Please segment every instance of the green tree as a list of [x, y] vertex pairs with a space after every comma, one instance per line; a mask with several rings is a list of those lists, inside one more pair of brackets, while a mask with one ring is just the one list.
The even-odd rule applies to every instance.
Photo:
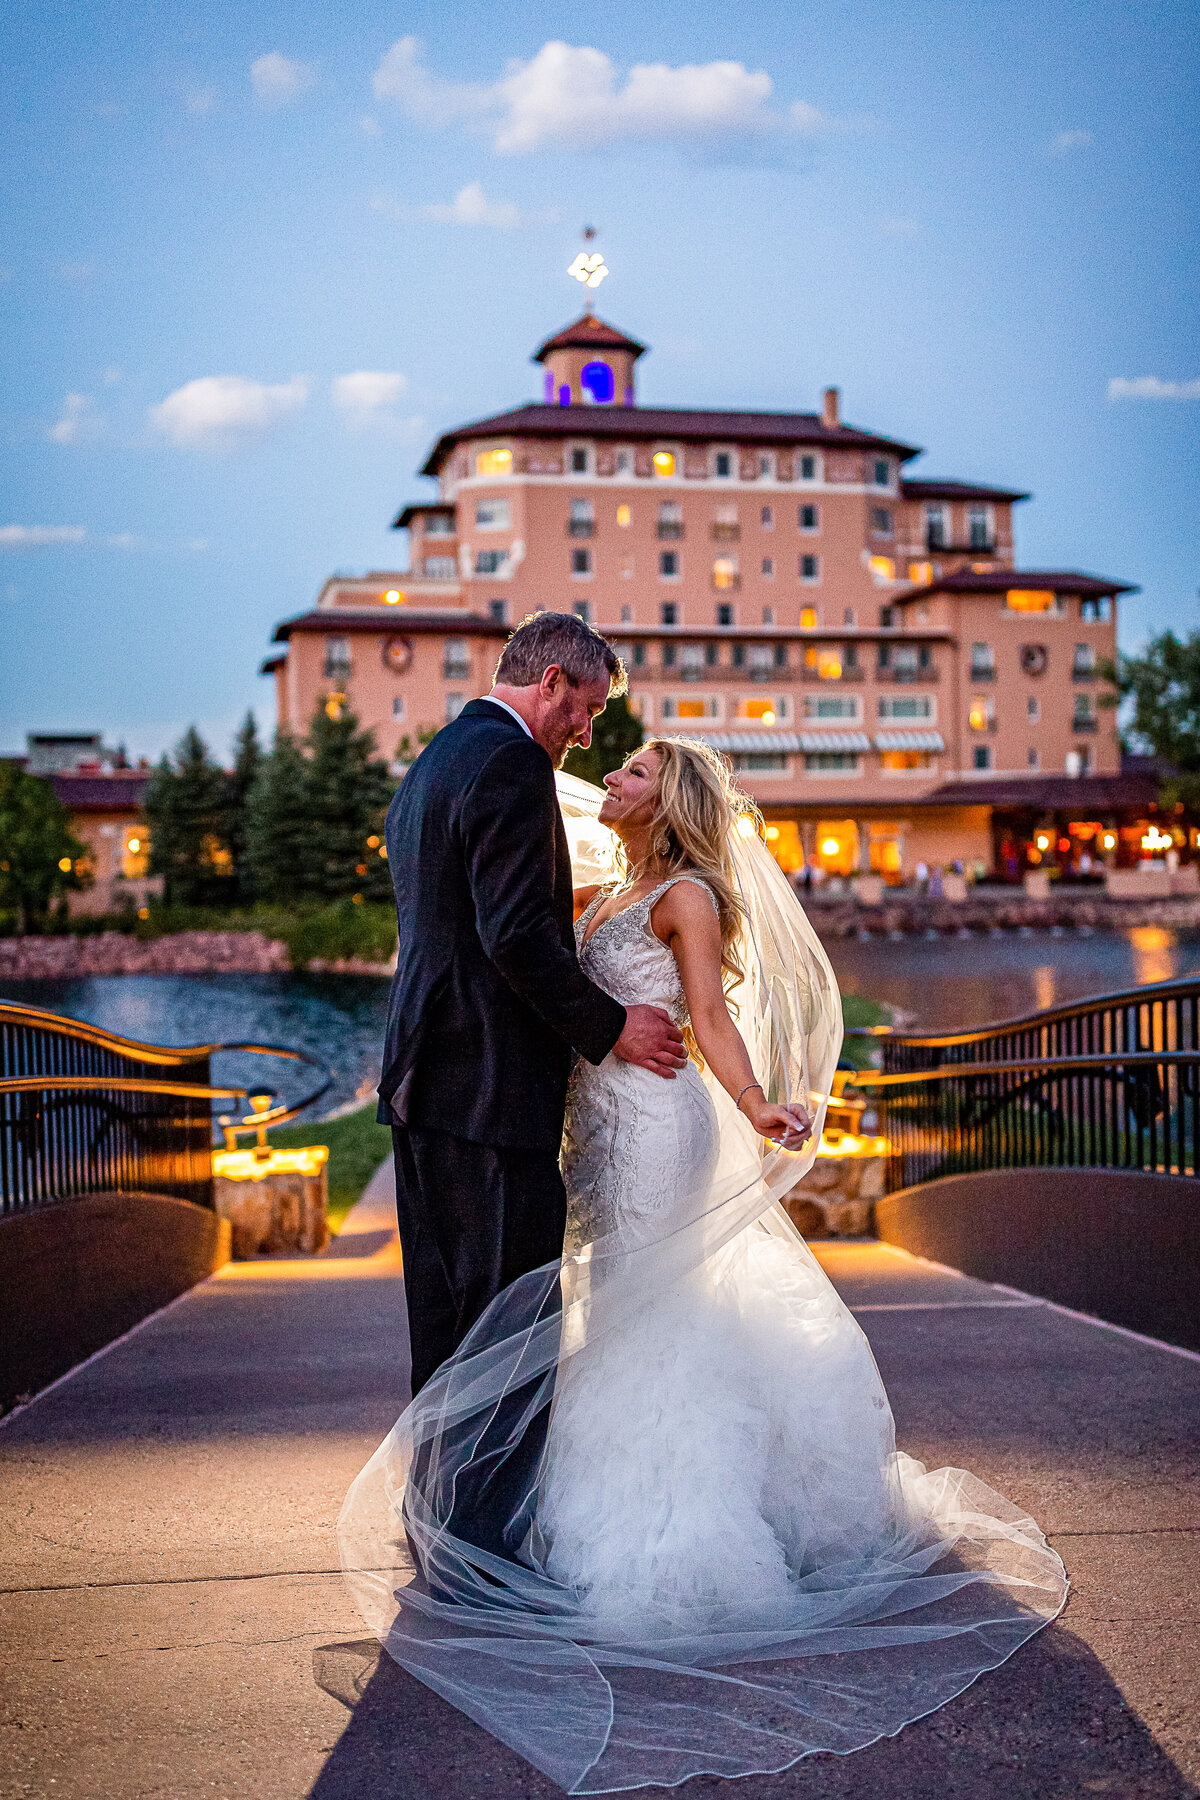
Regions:
[[227, 781], [227, 815], [225, 834], [233, 865], [233, 876], [238, 901], [244, 901], [252, 897], [254, 886], [247, 855], [247, 814], [248, 798], [263, 764], [264, 755], [253, 713], [248, 711], [234, 741], [234, 762]]
[[1100, 672], [1116, 692], [1108, 698], [1109, 706], [1132, 700], [1132, 714], [1124, 736], [1130, 747], [1163, 758], [1180, 772], [1168, 780], [1162, 794], [1168, 806], [1182, 800], [1191, 810], [1200, 806], [1200, 631], [1181, 639], [1169, 630], [1150, 640], [1140, 656], [1119, 655], [1117, 663], [1102, 665]]
[[264, 756], [247, 797], [245, 819], [245, 844], [247, 873], [257, 899], [283, 904], [303, 893], [305, 872], [310, 848], [310, 818], [309, 771], [302, 745], [288, 731], [278, 730], [272, 752]]
[[11, 762], [0, 762], [0, 914], [9, 916], [19, 933], [42, 931], [47, 927], [53, 905], [68, 891], [77, 891], [91, 884], [85, 867], [80, 867], [87, 855], [86, 848], [69, 830], [68, 815], [48, 782], [27, 774]]
[[172, 757], [164, 755], [148, 782], [142, 805], [150, 827], [152, 873], [163, 874], [167, 902], [185, 905], [226, 904], [234, 898], [232, 857], [228, 842], [229, 786], [227, 774], [212, 760], [208, 748], [194, 727], [187, 728]]
[[621, 766], [629, 755], [638, 749], [644, 740], [643, 728], [630, 709], [626, 696], [612, 697], [594, 722], [590, 745], [586, 750], [576, 747], [569, 752], [564, 764], [566, 772], [599, 786], [606, 774]]
[[[366, 901], [390, 899], [392, 891], [386, 860], [379, 855], [386, 811], [395, 787], [386, 763], [377, 756], [373, 732], [362, 729], [356, 716], [348, 710], [333, 719], [319, 706], [310, 726], [308, 778], [310, 820], [306, 884], [312, 896], [328, 901], [359, 895]], [[380, 841], [369, 846], [370, 836]]]

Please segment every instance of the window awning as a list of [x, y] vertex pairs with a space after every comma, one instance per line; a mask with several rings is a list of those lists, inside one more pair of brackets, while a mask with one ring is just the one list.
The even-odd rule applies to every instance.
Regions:
[[941, 734], [935, 730], [924, 730], [915, 729], [876, 732], [874, 741], [876, 749], [880, 751], [904, 750], [944, 752], [945, 745]]
[[[767, 729], [742, 732], [710, 732], [701, 728], [696, 731], [711, 748], [724, 752], [751, 753], [758, 751], [795, 753], [803, 747], [801, 737], [794, 733]], [[678, 723], [685, 736], [693, 725], [701, 727], [701, 721], [684, 721]]]
[[800, 748], [807, 752], [832, 751], [836, 752], [851, 751], [856, 752], [869, 751], [871, 747], [870, 737], [863, 731], [802, 731], [799, 735]]

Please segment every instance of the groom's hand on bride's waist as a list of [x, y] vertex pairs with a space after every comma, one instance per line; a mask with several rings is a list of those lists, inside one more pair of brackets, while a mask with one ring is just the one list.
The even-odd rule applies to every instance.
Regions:
[[676, 1072], [686, 1065], [688, 1059], [681, 1034], [664, 1009], [648, 1005], [635, 1005], [627, 1009], [625, 1026], [612, 1051], [618, 1059], [643, 1067], [667, 1079], [674, 1079]]

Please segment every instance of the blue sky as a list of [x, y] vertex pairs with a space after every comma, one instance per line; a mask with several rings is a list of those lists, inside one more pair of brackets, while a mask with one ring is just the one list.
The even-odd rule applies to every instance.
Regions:
[[989, 0], [733, 5], [464, 6], [163, 5], [20, 0], [6, 9], [0, 40], [6, 154], [0, 176], [0, 749], [19, 749], [26, 729], [91, 728], [155, 755], [195, 719], [222, 752], [247, 705], [271, 725], [270, 687], [255, 675], [276, 621], [307, 606], [330, 571], [396, 567], [403, 547], [387, 520], [426, 486], [413, 473], [441, 428], [536, 395], [530, 351], [578, 310], [580, 290], [564, 276], [584, 222], [595, 223], [611, 270], [598, 310], [649, 343], [639, 397], [664, 404], [810, 409], [837, 382], [847, 419], [927, 447], [912, 472], [986, 479], [1034, 491], [1018, 516], [1018, 556], [1025, 565], [1081, 567], [1141, 584], [1123, 615], [1128, 648], [1161, 626], [1200, 627], [1200, 333], [1197, 329], [1197, 55], [1194, 11], [1186, 4]]

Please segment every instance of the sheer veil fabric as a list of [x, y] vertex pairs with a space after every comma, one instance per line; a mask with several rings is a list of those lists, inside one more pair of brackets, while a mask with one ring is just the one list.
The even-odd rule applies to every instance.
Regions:
[[[1066, 1600], [1065, 1571], [1032, 1519], [964, 1470], [929, 1471], [896, 1449], [889, 1403], [865, 1339], [779, 1203], [814, 1158], [842, 1039], [840, 997], [830, 964], [786, 880], [756, 836], [735, 841], [736, 872], [747, 914], [741, 953], [745, 976], [731, 999], [756, 1073], [772, 1101], [802, 1100], [817, 1117], [812, 1142], [797, 1154], [761, 1142], [718, 1085], [701, 1071], [715, 1123], [714, 1145], [661, 1213], [645, 1212], [637, 1229], [613, 1220], [504, 1292], [407, 1410], [352, 1485], [337, 1522], [343, 1567], [355, 1604], [393, 1659], [574, 1795], [679, 1783], [700, 1772], [729, 1776], [778, 1771], [813, 1751], [851, 1752], [939, 1707], [1055, 1617]], [[604, 881], [613, 870], [613, 840], [596, 819], [602, 792], [560, 774], [558, 787], [578, 884]], [[503, 1556], [468, 1542], [469, 1499], [497, 1487], [513, 1496]]]

